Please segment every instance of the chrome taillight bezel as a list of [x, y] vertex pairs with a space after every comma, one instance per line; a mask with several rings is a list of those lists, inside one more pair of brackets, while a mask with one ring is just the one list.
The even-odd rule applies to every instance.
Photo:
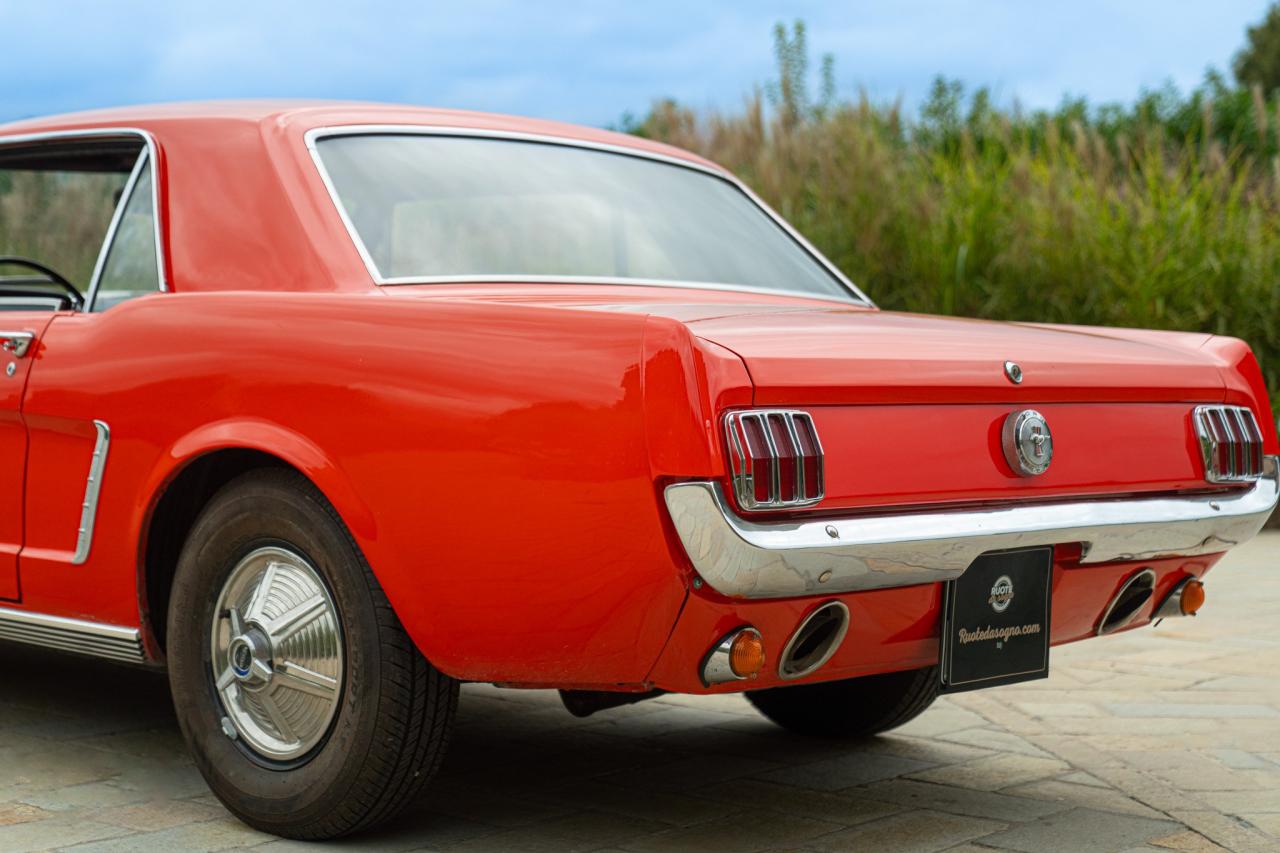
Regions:
[[[1264, 463], [1263, 436], [1253, 411], [1247, 407], [1228, 405], [1201, 405], [1193, 410], [1192, 419], [1201, 452], [1206, 481], [1217, 484], [1255, 483], [1262, 476]], [[1225, 465], [1219, 462], [1220, 455], [1225, 458]]]
[[[808, 412], [788, 409], [754, 409], [729, 412], [723, 417], [730, 481], [738, 507], [746, 511], [762, 511], [808, 507], [818, 504], [825, 496], [824, 452], [812, 417]], [[781, 458], [772, 426], [782, 424], [794, 458], [794, 478], [789, 484], [792, 498], [784, 498]], [[767, 471], [756, 471], [752, 454], [748, 452], [750, 439], [746, 430], [750, 423], [755, 424], [767, 446]], [[756, 478], [762, 474], [768, 478], [767, 498], [761, 501], [756, 493]], [[805, 459], [815, 459], [815, 483], [810, 483], [805, 472]], [[812, 444], [814, 452], [805, 454], [801, 439], [802, 432]]]

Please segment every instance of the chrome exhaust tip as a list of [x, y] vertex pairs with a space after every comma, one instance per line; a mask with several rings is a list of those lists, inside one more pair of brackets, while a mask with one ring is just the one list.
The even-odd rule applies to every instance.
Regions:
[[1153, 596], [1156, 577], [1154, 570], [1146, 568], [1135, 573], [1128, 578], [1112, 598], [1103, 614], [1096, 632], [1098, 636], [1110, 634], [1132, 625], [1143, 607]]
[[849, 628], [850, 614], [848, 608], [841, 601], [829, 601], [819, 606], [805, 617], [789, 639], [780, 656], [778, 666], [779, 677], [784, 680], [794, 680], [813, 673], [829, 661], [838, 649], [845, 637]]

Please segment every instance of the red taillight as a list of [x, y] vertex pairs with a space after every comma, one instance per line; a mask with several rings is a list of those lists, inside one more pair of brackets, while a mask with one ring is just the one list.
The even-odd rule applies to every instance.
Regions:
[[805, 412], [786, 410], [755, 410], [731, 413], [725, 418], [731, 479], [739, 506], [747, 510], [785, 508], [811, 505], [820, 501], [824, 494], [822, 449], [810, 415]]
[[812, 420], [808, 417], [794, 420], [801, 452], [804, 494], [805, 499], [816, 501], [824, 496], [824, 470], [822, 450]]
[[769, 450], [769, 441], [767, 437], [764, 422], [756, 419], [748, 419], [741, 424], [744, 441], [745, 459], [744, 470], [751, 480], [753, 499], [759, 502], [769, 502], [771, 483], [773, 479], [775, 461]]
[[1206, 480], [1217, 483], [1246, 482], [1257, 480], [1261, 476], [1263, 467], [1263, 436], [1251, 409], [1238, 406], [1215, 405], [1195, 407], [1193, 420], [1202, 451]]
[[778, 467], [779, 499], [784, 503], [793, 503], [797, 497], [797, 466], [799, 454], [795, 439], [791, 436], [791, 428], [782, 413], [770, 413], [766, 418]]

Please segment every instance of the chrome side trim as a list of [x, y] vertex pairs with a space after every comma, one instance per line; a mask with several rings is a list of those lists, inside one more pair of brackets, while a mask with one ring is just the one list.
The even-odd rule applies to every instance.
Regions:
[[736, 598], [765, 598], [824, 594], [948, 581], [958, 578], [978, 555], [991, 550], [1081, 542], [1084, 564], [1218, 553], [1251, 539], [1268, 519], [1280, 493], [1277, 457], [1267, 456], [1262, 477], [1245, 490], [1223, 494], [1078, 501], [1008, 506], [999, 508], [798, 521], [752, 522], [733, 513], [718, 482], [676, 483], [665, 488], [665, 502], [686, 551], [699, 575], [719, 593]]
[[[319, 155], [317, 140], [333, 136], [399, 135], [449, 136], [531, 142], [594, 150], [651, 160], [702, 172], [725, 181], [739, 190], [807, 254], [852, 295], [867, 306], [874, 307], [874, 303], [811, 243], [733, 174], [693, 161], [632, 147], [544, 134], [447, 126], [407, 124], [367, 124], [314, 128], [305, 133], [305, 144], [335, 207], [371, 278], [379, 285], [397, 284], [563, 282], [621, 283], [647, 285], [708, 287], [707, 283], [645, 280], [540, 276], [445, 276], [384, 278], [354, 226]], [[811, 295], [793, 291], [742, 287], [721, 284], [720, 289], [739, 291], [776, 293], [807, 298]], [[832, 299], [818, 295], [811, 298]]]
[[77, 539], [76, 548], [71, 561], [72, 565], [81, 565], [87, 561], [91, 549], [102, 478], [110, 443], [110, 430], [108, 425], [100, 420], [95, 420], [94, 425], [97, 432], [97, 436], [87, 478], [86, 487]]
[[0, 640], [20, 643], [132, 663], [140, 663], [146, 660], [140, 631], [137, 629], [4, 608], [0, 608]]
[[[132, 127], [103, 127], [6, 135], [0, 133], [0, 147], [5, 147], [63, 139], [85, 139], [136, 136], [142, 139], [153, 171], [152, 189], [154, 216], [154, 238], [156, 247], [157, 272], [161, 291], [168, 292], [170, 288], [165, 272], [165, 245], [162, 238], [158, 149], [155, 139], [149, 131]], [[87, 312], [89, 304], [87, 298], [83, 310]]]

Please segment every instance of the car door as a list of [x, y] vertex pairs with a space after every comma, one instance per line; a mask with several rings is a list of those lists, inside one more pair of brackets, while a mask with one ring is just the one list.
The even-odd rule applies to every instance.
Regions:
[[[111, 247], [119, 242], [133, 188], [146, 176], [145, 224], [153, 226], [148, 144], [142, 133], [109, 131], [97, 139], [90, 133], [51, 134], [24, 138], [0, 138], [0, 600], [22, 600], [21, 569], [41, 552], [32, 539], [32, 524], [43, 510], [32, 506], [32, 496], [60, 490], [60, 484], [50, 481], [49, 472], [32, 472], [32, 458], [41, 452], [35, 440], [38, 418], [27, 408], [33, 380], [55, 345], [51, 333], [58, 322], [73, 323], [95, 307], [94, 296], [104, 281], [113, 281], [98, 304], [105, 307], [129, 297], [127, 252], [118, 252], [113, 263]], [[54, 464], [76, 482], [74, 504], [68, 507], [66, 562], [83, 563], [84, 517], [94, 492], [95, 472], [103, 457], [94, 441], [100, 431], [91, 419], [82, 431], [74, 424], [61, 427], [69, 436], [87, 430], [90, 445], [85, 453], [61, 447]]]
[[93, 387], [92, 374], [115, 375], [136, 366], [136, 354], [101, 345], [122, 303], [163, 290], [156, 229], [154, 177], [149, 152], [143, 149], [124, 187], [81, 311], [57, 313], [44, 332], [40, 354], [24, 396], [23, 413], [28, 435], [24, 546], [19, 561], [25, 601], [67, 601], [91, 589], [99, 593], [119, 576], [101, 569], [105, 562], [116, 565], [102, 539], [108, 530], [116, 535], [109, 544], [119, 549], [122, 528], [102, 521], [115, 495], [115, 509], [121, 509], [121, 470], [130, 468], [127, 451], [118, 446], [138, 436], [114, 433], [108, 410], [110, 401], [84, 389]]
[[23, 543], [24, 511], [23, 503], [28, 437], [21, 411], [21, 403], [31, 365], [39, 351], [39, 339], [52, 317], [49, 311], [0, 311], [0, 599], [15, 600], [19, 598], [18, 571], [18, 555]]

